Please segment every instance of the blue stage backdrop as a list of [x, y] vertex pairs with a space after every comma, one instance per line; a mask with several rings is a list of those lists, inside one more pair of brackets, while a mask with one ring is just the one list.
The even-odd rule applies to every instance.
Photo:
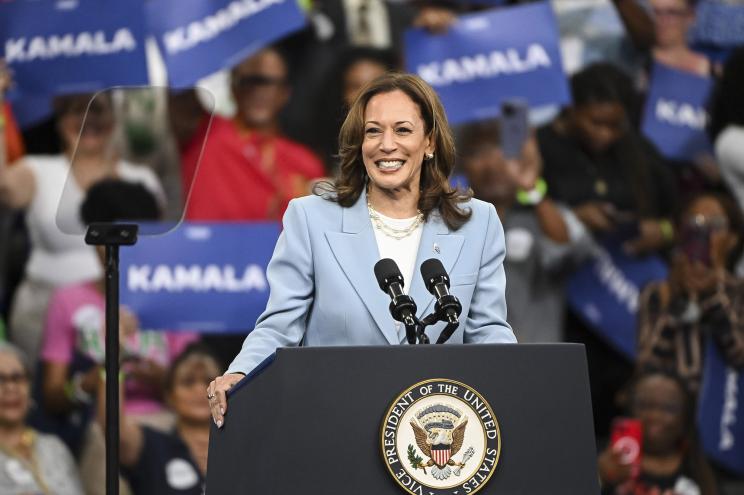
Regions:
[[523, 6], [495, 9], [475, 14], [463, 15], [444, 35], [433, 35], [422, 29], [409, 30], [405, 37], [406, 66], [409, 71], [419, 75], [436, 89], [442, 100], [451, 123], [455, 124], [497, 116], [500, 112], [500, 105], [503, 100], [517, 97], [525, 99], [531, 107], [569, 103], [570, 96], [560, 54], [558, 28], [552, 8], [546, 1]]
[[257, 318], [264, 309], [268, 300], [269, 289], [266, 277], [266, 267], [272, 255], [280, 230], [279, 223], [186, 223], [164, 236], [140, 237], [138, 245], [121, 249], [121, 303], [129, 307], [137, 314], [143, 328], [185, 330], [196, 330], [206, 332], [245, 332], [252, 329]]
[[0, 2], [0, 42], [4, 48], [2, 56], [13, 71], [15, 84], [29, 95], [51, 95], [65, 93], [92, 92], [118, 85], [140, 85], [149, 83], [144, 48], [145, 30], [142, 0], [121, 1], [113, 0], [78, 0], [75, 4], [47, 1], [26, 1]]
[[708, 119], [706, 107], [713, 84], [712, 79], [669, 68], [659, 63], [653, 67], [650, 86], [646, 101], [642, 126], [643, 133], [655, 144], [662, 154], [669, 158], [677, 160], [692, 160], [699, 155], [712, 152], [712, 147], [705, 130]]
[[699, 401], [698, 422], [703, 447], [707, 455], [717, 462], [744, 477], [744, 372], [727, 366], [720, 351], [712, 339], [708, 339], [703, 380]]
[[568, 302], [572, 309], [606, 341], [630, 359], [635, 359], [637, 338], [636, 333], [639, 294], [647, 283], [666, 278], [668, 268], [660, 258], [653, 256], [638, 258], [627, 256], [620, 247], [618, 242], [607, 242], [599, 251], [594, 259], [587, 262], [575, 272], [569, 281], [567, 288]]
[[147, 17], [149, 28], [155, 36], [166, 65], [170, 85], [176, 87], [190, 86], [199, 79], [225, 68], [232, 67], [261, 48], [301, 28], [305, 23], [305, 16], [295, 0], [173, 0], [150, 0], [147, 4]]

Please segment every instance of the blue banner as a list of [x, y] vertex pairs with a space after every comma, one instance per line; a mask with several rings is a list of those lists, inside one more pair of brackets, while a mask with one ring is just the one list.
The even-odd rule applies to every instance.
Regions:
[[131, 308], [138, 316], [143, 328], [202, 331], [207, 332], [245, 332], [252, 329], [258, 316], [265, 309], [269, 292], [266, 269], [280, 231], [279, 223], [186, 223], [166, 235], [141, 238], [135, 246], [121, 249], [121, 303]]
[[263, 47], [303, 27], [305, 23], [305, 16], [295, 0], [189, 0], [151, 0], [146, 4], [148, 24], [155, 37], [166, 64], [170, 86], [182, 87], [191, 85], [200, 79], [222, 69], [234, 66]]
[[570, 96], [560, 54], [558, 27], [551, 7], [546, 1], [523, 6], [495, 9], [480, 13], [461, 16], [445, 35], [433, 35], [422, 29], [408, 30], [405, 37], [406, 64], [409, 71], [417, 74], [433, 86], [443, 101], [450, 122], [454, 124], [494, 117], [500, 113], [500, 105], [503, 100], [518, 97], [526, 100], [531, 107], [569, 103]]
[[15, 83], [24, 93], [46, 95], [93, 92], [114, 86], [148, 84], [148, 77], [144, 46], [145, 30], [142, 0], [123, 1], [113, 0], [78, 0], [74, 2], [28, 1], [0, 2], [0, 42], [4, 48], [2, 56], [13, 71]]
[[744, 475], [744, 372], [727, 366], [717, 346], [712, 340], [708, 338], [702, 384], [698, 406], [698, 425], [704, 451], [713, 460], [740, 475]]
[[642, 131], [657, 147], [664, 156], [677, 160], [694, 160], [698, 155], [712, 153], [712, 147], [705, 130], [708, 119], [706, 106], [714, 82], [709, 78], [699, 76], [667, 67], [657, 63], [653, 69], [643, 117]]
[[567, 291], [569, 305], [577, 314], [609, 343], [630, 359], [634, 359], [637, 351], [637, 316], [639, 295], [645, 285], [650, 282], [667, 278], [667, 267], [660, 258], [653, 256], [638, 258], [628, 256], [622, 251], [620, 242], [609, 242], [599, 249], [594, 259], [589, 261], [577, 270], [568, 282]]

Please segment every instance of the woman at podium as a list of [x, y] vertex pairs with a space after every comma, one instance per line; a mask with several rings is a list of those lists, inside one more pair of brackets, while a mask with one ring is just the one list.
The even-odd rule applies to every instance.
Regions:
[[[455, 163], [454, 141], [442, 105], [433, 89], [416, 75], [389, 73], [373, 81], [360, 91], [341, 128], [339, 139], [340, 172], [334, 183], [321, 183], [313, 195], [291, 201], [283, 220], [283, 229], [266, 272], [271, 290], [267, 307], [226, 373], [209, 384], [207, 394], [215, 423], [221, 428], [227, 408], [226, 391], [278, 349], [285, 346], [376, 345], [399, 345], [406, 342], [406, 329], [389, 314], [390, 297], [379, 289], [372, 267], [382, 258], [392, 258], [401, 270], [404, 290], [418, 305], [417, 315], [422, 318], [434, 308], [434, 301], [417, 269], [429, 258], [439, 259], [449, 275], [451, 291], [462, 304], [461, 323], [449, 341], [455, 343], [509, 343], [517, 341], [506, 319], [503, 230], [494, 207], [450, 186], [449, 178]], [[428, 337], [435, 340], [445, 327], [443, 322], [427, 329]]]

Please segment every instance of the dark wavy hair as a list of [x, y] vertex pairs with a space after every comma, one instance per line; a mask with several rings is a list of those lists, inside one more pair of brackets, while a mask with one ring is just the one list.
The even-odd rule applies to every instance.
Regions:
[[433, 89], [417, 75], [390, 72], [376, 79], [363, 88], [352, 105], [341, 128], [339, 140], [340, 173], [335, 183], [323, 183], [315, 192], [345, 207], [350, 207], [356, 203], [366, 186], [368, 179], [361, 152], [364, 135], [364, 116], [367, 105], [373, 96], [400, 90], [409, 96], [418, 107], [425, 124], [425, 131], [434, 144], [434, 159], [424, 161], [421, 172], [420, 193], [418, 207], [426, 220], [433, 211], [437, 210], [445, 223], [451, 230], [456, 230], [469, 220], [472, 212], [468, 209], [461, 208], [460, 203], [469, 201], [473, 195], [471, 191], [464, 192], [449, 185], [449, 178], [455, 166], [455, 150], [454, 139], [441, 102]]
[[739, 47], [729, 57], [724, 66], [722, 78], [717, 82], [709, 103], [710, 119], [708, 131], [713, 141], [728, 125], [744, 126], [744, 77], [744, 47]]

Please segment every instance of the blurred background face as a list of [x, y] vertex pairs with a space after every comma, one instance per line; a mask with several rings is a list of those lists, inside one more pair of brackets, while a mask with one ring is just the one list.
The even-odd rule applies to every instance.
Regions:
[[489, 202], [497, 204], [508, 203], [514, 199], [517, 187], [510, 178], [507, 172], [505, 159], [499, 146], [492, 143], [484, 143], [475, 147], [469, 155], [462, 161], [462, 169], [477, 198]]
[[204, 392], [212, 380], [220, 374], [219, 367], [211, 357], [197, 354], [189, 357], [180, 363], [174, 373], [172, 387], [168, 394], [169, 404], [179, 419], [192, 423], [200, 423], [209, 422], [211, 418], [210, 408]]
[[246, 60], [232, 70], [232, 91], [236, 103], [238, 116], [246, 126], [253, 128], [261, 128], [270, 127], [276, 124], [279, 114], [288, 101], [289, 95], [289, 89], [287, 81], [287, 68], [284, 61], [275, 50], [265, 50]]
[[360, 60], [349, 66], [343, 75], [343, 99], [347, 108], [350, 107], [356, 97], [363, 86], [387, 72], [386, 66], [371, 60]]
[[[692, 271], [691, 275], [701, 280], [711, 278], [710, 283], [715, 283], [714, 274], [709, 273], [709, 269], [713, 263], [720, 263], [713, 268], [725, 268], [725, 262], [737, 241], [737, 236], [729, 229], [729, 221], [725, 209], [715, 197], [709, 196], [702, 196], [694, 201], [689, 207], [683, 216], [679, 231], [678, 247], [689, 263]], [[709, 260], [703, 263], [699, 260]]]
[[30, 392], [29, 378], [22, 364], [13, 354], [6, 352], [0, 352], [0, 426], [5, 427], [15, 427], [24, 423], [28, 411]]
[[114, 114], [111, 101], [107, 96], [99, 95], [91, 102], [92, 95], [61, 96], [62, 101], [59, 106], [60, 110], [57, 115], [59, 132], [66, 150], [73, 151], [77, 143], [77, 153], [89, 155], [103, 153], [108, 145], [114, 128]]
[[643, 451], [649, 454], [656, 455], [669, 454], [678, 449], [684, 433], [685, 421], [685, 396], [678, 383], [672, 379], [661, 375], [652, 375], [643, 379], [636, 386], [632, 404], [632, 413], [634, 417], [641, 421], [643, 430]]
[[687, 35], [689, 30], [694, 22], [694, 10], [687, 0], [651, 0], [651, 5], [655, 29], [656, 45], [663, 48], [668, 47], [687, 46]]
[[587, 103], [576, 107], [571, 110], [571, 122], [576, 135], [585, 149], [591, 153], [600, 154], [605, 152], [623, 136], [627, 128], [627, 116], [622, 104], [614, 102], [598, 102], [596, 103]]

